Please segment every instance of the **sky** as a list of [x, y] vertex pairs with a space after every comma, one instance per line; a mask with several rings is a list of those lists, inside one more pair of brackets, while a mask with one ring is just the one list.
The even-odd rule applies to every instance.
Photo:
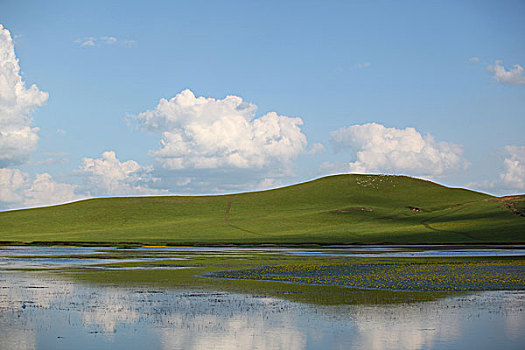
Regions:
[[497, 195], [525, 193], [525, 1], [147, 1], [45, 1], [1, 0], [0, 11], [0, 210], [58, 204], [91, 197], [146, 195], [176, 195], [230, 193], [274, 188], [339, 173], [398, 174], [424, 178], [452, 187], [462, 187]]

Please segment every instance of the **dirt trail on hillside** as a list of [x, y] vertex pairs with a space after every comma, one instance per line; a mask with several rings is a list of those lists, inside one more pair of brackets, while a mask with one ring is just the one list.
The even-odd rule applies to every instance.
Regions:
[[232, 201], [232, 197], [229, 197], [225, 214], [225, 223], [229, 225], [229, 214], [231, 207]]
[[224, 219], [226, 224], [231, 227], [257, 236], [263, 236], [265, 235], [248, 230], [232, 224], [229, 221], [229, 214], [231, 209], [233, 197], [229, 197], [225, 213], [225, 215]]

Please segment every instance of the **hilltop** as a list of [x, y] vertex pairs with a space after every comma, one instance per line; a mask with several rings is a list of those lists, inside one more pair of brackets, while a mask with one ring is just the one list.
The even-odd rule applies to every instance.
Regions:
[[337, 175], [274, 190], [230, 195], [198, 196], [127, 197], [91, 199], [57, 206], [0, 212], [0, 242], [67, 242], [167, 244], [372, 244], [390, 243], [401, 244], [472, 243], [510, 243], [525, 242], [525, 196], [496, 197], [464, 189], [450, 188], [419, 179], [403, 176], [369, 175]]

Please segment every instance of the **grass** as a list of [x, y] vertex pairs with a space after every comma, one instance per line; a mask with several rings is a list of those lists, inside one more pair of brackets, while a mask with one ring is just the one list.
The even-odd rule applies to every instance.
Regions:
[[[99, 265], [101, 269], [77, 268], [54, 271], [61, 278], [68, 277], [85, 283], [128, 287], [145, 286], [153, 288], [163, 288], [191, 290], [218, 291], [256, 295], [272, 296], [284, 299], [320, 304], [382, 304], [432, 300], [447, 295], [441, 291], [431, 292], [399, 291], [394, 293], [389, 290], [380, 289], [372, 290], [361, 290], [332, 285], [318, 285], [310, 283], [279, 283], [262, 280], [214, 278], [214, 272], [219, 274], [230, 271], [241, 271], [247, 268], [254, 269], [262, 266], [296, 264], [301, 261], [314, 265], [330, 261], [349, 262], [348, 259], [287, 256], [278, 254], [273, 254], [265, 256], [256, 254], [239, 257], [231, 256], [205, 256], [198, 254], [185, 255], [188, 259], [183, 261], [157, 260], [153, 262], [119, 263]], [[165, 270], [125, 270], [130, 267], [153, 267], [172, 265], [190, 267], [185, 269]], [[352, 263], [358, 265], [368, 259], [352, 259]]]
[[362, 175], [338, 175], [275, 190], [219, 196], [182, 196], [114, 198], [92, 199], [59, 206], [0, 212], [0, 241], [7, 243], [27, 242], [31, 243], [114, 244], [226, 245], [231, 244], [249, 245], [268, 244], [286, 245], [309, 244], [437, 244], [513, 243], [525, 242], [524, 196], [499, 198], [463, 189], [448, 188], [428, 181], [402, 176]]
[[[432, 300], [458, 293], [491, 290], [525, 290], [525, 257], [409, 257], [405, 258], [367, 257], [337, 255], [335, 251], [325, 250], [326, 255], [298, 255], [278, 250], [253, 251], [248, 249], [186, 250], [167, 250], [101, 249], [90, 254], [71, 254], [63, 255], [33, 254], [14, 256], [7, 254], [10, 258], [23, 260], [45, 257], [49, 259], [82, 259], [86, 261], [81, 265], [59, 268], [37, 269], [39, 274], [51, 274], [60, 279], [71, 279], [75, 282], [133, 288], [140, 286], [153, 289], [160, 288], [178, 289], [192, 291], [220, 291], [256, 295], [262, 295], [317, 304], [382, 304]], [[34, 271], [34, 269], [20, 268], [15, 273]]]
[[[68, 277], [85, 283], [128, 287], [145, 286], [153, 288], [178, 288], [188, 290], [222, 291], [247, 294], [271, 296], [284, 299], [320, 304], [383, 304], [433, 300], [458, 293], [485, 290], [525, 290], [525, 261], [524, 257], [448, 258], [364, 258], [328, 256], [299, 256], [280, 254], [246, 254], [238, 257], [234, 254], [216, 255], [176, 253], [170, 256], [154, 253], [148, 255], [157, 259], [149, 261], [113, 263], [100, 265], [100, 269], [88, 268], [75, 268], [55, 271], [61, 278]], [[148, 268], [159, 266], [183, 266], [188, 268], [169, 270], [156, 270]], [[173, 256], [183, 257], [187, 260], [162, 260]], [[125, 269], [138, 266], [146, 268], [142, 270]], [[117, 258], [123, 255], [111, 253], [108, 257]]]

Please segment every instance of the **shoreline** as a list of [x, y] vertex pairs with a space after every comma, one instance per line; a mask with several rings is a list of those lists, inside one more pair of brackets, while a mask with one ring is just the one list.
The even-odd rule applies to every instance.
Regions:
[[223, 242], [219, 243], [207, 242], [198, 243], [158, 242], [137, 242], [77, 241], [0, 241], [0, 246], [54, 246], [77, 247], [106, 247], [127, 248], [146, 247], [153, 248], [190, 247], [197, 247], [230, 248], [234, 247], [243, 248], [339, 248], [366, 247], [381, 247], [410, 248], [421, 247], [427, 249], [435, 249], [439, 250], [442, 247], [453, 247], [457, 249], [468, 248], [488, 248], [495, 247], [502, 248], [506, 247], [510, 248], [521, 247], [525, 247], [525, 242], [484, 242], [462, 243], [393, 243], [389, 242], [379, 243], [304, 243], [298, 244], [276, 243], [263, 243], [259, 244], [253, 243], [243, 243]]

